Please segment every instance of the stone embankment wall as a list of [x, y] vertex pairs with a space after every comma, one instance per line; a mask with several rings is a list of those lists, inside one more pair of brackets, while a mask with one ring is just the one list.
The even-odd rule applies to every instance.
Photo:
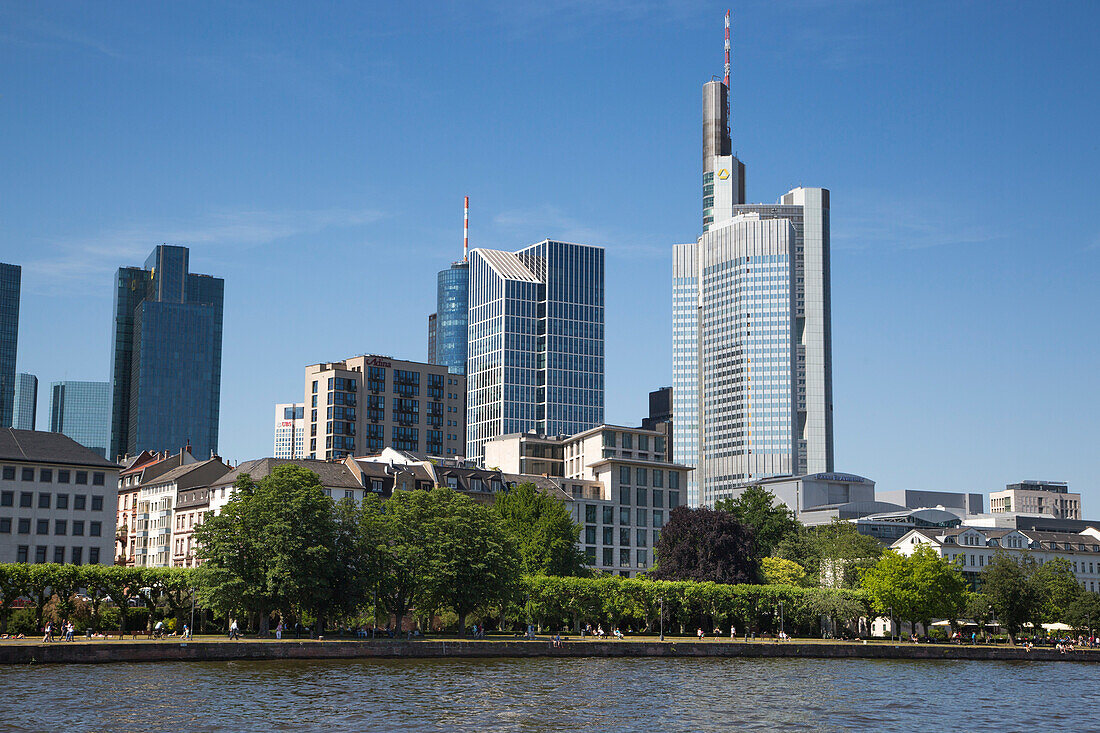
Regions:
[[1066, 655], [1052, 649], [999, 648], [979, 646], [949, 646], [871, 643], [725, 642], [704, 643], [665, 641], [566, 641], [556, 649], [548, 639], [491, 641], [427, 640], [411, 641], [382, 639], [370, 641], [194, 642], [164, 641], [27, 644], [0, 644], [0, 664], [85, 663], [136, 662], [378, 658], [601, 657], [831, 658], [874, 659], [1075, 661], [1100, 662], [1100, 650], [1080, 650]]

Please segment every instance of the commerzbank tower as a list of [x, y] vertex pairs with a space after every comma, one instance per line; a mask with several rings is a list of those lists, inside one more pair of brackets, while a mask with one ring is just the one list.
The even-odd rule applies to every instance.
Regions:
[[829, 241], [829, 190], [799, 186], [782, 195], [776, 204], [746, 204], [745, 166], [733, 152], [730, 128], [730, 14], [726, 14], [725, 78], [703, 84], [703, 234], [693, 243], [673, 246], [673, 406], [674, 444], [677, 461], [695, 467], [687, 492], [690, 505], [712, 505], [718, 499], [737, 495], [746, 487], [763, 478], [833, 471]]

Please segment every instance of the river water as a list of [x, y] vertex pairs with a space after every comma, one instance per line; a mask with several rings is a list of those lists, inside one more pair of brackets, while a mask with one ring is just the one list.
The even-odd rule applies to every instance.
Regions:
[[279, 731], [292, 730], [357, 731], [601, 731], [863, 730], [867, 731], [1100, 730], [1100, 666], [1076, 663], [781, 659], [548, 659], [366, 660], [78, 665], [0, 668], [0, 731]]

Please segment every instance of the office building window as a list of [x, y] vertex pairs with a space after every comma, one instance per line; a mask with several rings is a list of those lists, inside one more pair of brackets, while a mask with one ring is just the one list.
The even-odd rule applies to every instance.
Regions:
[[664, 512], [662, 511], [654, 510], [653, 515], [653, 527], [658, 529], [663, 527], [664, 521]]
[[586, 544], [596, 544], [597, 532], [595, 526], [586, 526], [585, 531], [585, 540]]
[[66, 484], [70, 483], [70, 471], [66, 469], [58, 469], [57, 482], [60, 483]]
[[86, 509], [86, 502], [87, 498], [86, 495], [81, 495], [77, 494], [79, 495], [74, 495], [74, 510], [78, 510], [82, 511]]
[[620, 525], [630, 525], [631, 523], [630, 518], [631, 512], [630, 508], [626, 507], [620, 507]]
[[679, 497], [680, 495], [679, 491], [674, 491], [670, 490], [668, 493], [668, 509], [674, 509], [680, 505]]
[[17, 562], [22, 563], [27, 563], [28, 561], [29, 546], [25, 545], [19, 545], [17, 549]]
[[27, 481], [34, 481], [34, 472], [33, 468], [23, 468], [21, 472], [21, 480], [26, 482]]
[[647, 506], [648, 502], [648, 491], [643, 488], [637, 488], [636, 491], [636, 504], [639, 506]]
[[597, 509], [596, 505], [588, 504], [585, 507], [585, 523], [594, 524], [597, 522]]
[[18, 518], [18, 534], [30, 534], [31, 528], [31, 520], [28, 518]]
[[636, 547], [647, 547], [647, 530], [642, 529], [638, 529], [636, 532]]
[[33, 494], [30, 492], [20, 492], [20, 508], [28, 508], [32, 507], [33, 503]]
[[103, 496], [93, 495], [91, 501], [91, 507], [92, 511], [101, 511], [103, 508]]
[[626, 505], [630, 504], [630, 500], [631, 490], [629, 487], [621, 486], [619, 490], [620, 494], [619, 503]]
[[12, 525], [12, 521], [10, 517], [0, 517], [0, 533], [9, 534], [11, 533]]
[[652, 493], [652, 499], [653, 501], [652, 506], [656, 508], [660, 508], [664, 506], [664, 490], [654, 489]]
[[52, 495], [48, 493], [39, 493], [38, 498], [38, 508], [42, 509], [46, 509], [50, 508], [51, 504], [51, 499]]
[[89, 564], [99, 564], [100, 552], [100, 548], [96, 547], [91, 547], [93, 548], [89, 548]]
[[636, 473], [636, 482], [638, 486], [646, 486], [648, 483], [647, 473], [647, 469], [643, 468], [637, 468]]
[[83, 547], [71, 547], [71, 560], [74, 565], [81, 565], [82, 561]]
[[647, 510], [643, 509], [636, 509], [635, 521], [636, 525], [641, 527], [645, 527], [647, 522]]
[[84, 520], [73, 520], [72, 527], [72, 532], [73, 536], [83, 536], [84, 532]]
[[105, 473], [101, 472], [94, 472], [93, 477], [92, 484], [95, 486], [105, 486]]
[[5, 480], [14, 481], [15, 479], [16, 471], [14, 466], [3, 466], [2, 478]]
[[654, 469], [652, 473], [652, 485], [659, 488], [664, 486], [664, 471]]
[[0, 493], [0, 506], [8, 507], [12, 507], [14, 504], [14, 491], [4, 491]]
[[62, 536], [67, 534], [67, 521], [60, 519], [55, 520], [55, 525], [54, 534], [57, 535], [62, 535]]
[[88, 482], [88, 473], [85, 471], [76, 471], [75, 483], [81, 485], [86, 485]]
[[47, 535], [49, 532], [49, 519], [39, 519], [36, 523], [36, 535]]
[[630, 549], [620, 549], [620, 565], [626, 567], [630, 566]]
[[603, 528], [603, 545], [614, 545], [614, 528], [609, 526]]
[[613, 507], [609, 506], [603, 506], [602, 509], [602, 524], [609, 525], [614, 523], [614, 512]]
[[670, 471], [668, 474], [668, 489], [680, 489], [680, 473], [675, 471]]
[[56, 498], [56, 508], [60, 510], [68, 509], [69, 503], [69, 494], [58, 494]]
[[629, 466], [620, 466], [619, 471], [619, 484], [631, 484], [631, 472]]
[[63, 564], [65, 555], [65, 548], [62, 546], [56, 546], [54, 552], [54, 556], [53, 563]]
[[35, 563], [45, 563], [47, 554], [47, 546], [35, 546]]
[[606, 568], [614, 565], [613, 558], [614, 560], [614, 552], [613, 548], [605, 547], [602, 554], [603, 564]]
[[52, 469], [46, 469], [44, 468], [39, 470], [39, 481], [45, 483], [52, 482], [53, 478], [53, 473]]
[[91, 521], [89, 528], [89, 535], [95, 537], [101, 536], [102, 523], [97, 521]]

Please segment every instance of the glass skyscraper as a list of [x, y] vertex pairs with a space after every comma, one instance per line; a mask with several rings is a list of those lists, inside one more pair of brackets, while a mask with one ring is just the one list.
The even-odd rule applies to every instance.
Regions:
[[64, 434], [84, 446], [107, 458], [111, 423], [111, 387], [110, 382], [62, 381], [51, 383], [50, 418], [50, 431]]
[[604, 248], [546, 240], [515, 253], [475, 248], [470, 255], [468, 375], [467, 379], [467, 458], [481, 459], [483, 442], [501, 435], [532, 430], [549, 435], [572, 435], [604, 423]]
[[469, 262], [454, 262], [448, 269], [439, 271], [437, 278], [437, 311], [429, 316], [429, 363], [447, 366], [451, 373], [466, 374], [468, 331], [468, 308]]
[[220, 400], [223, 294], [223, 279], [188, 272], [189, 251], [185, 247], [161, 245], [153, 249], [143, 268], [121, 267], [116, 277], [114, 343], [112, 374], [111, 456], [133, 454], [145, 449], [176, 451], [190, 443], [194, 455], [204, 457], [217, 452]]
[[15, 380], [12, 427], [21, 430], [36, 430], [36, 425], [38, 378], [34, 375], [25, 373], [17, 373]]
[[785, 194], [777, 204], [745, 204], [744, 166], [730, 151], [727, 87], [718, 81], [704, 84], [704, 148], [703, 235], [694, 243], [673, 246], [673, 438], [677, 460], [696, 469], [689, 477], [688, 498], [690, 505], [711, 504], [762, 478], [833, 471], [829, 258], [829, 190], [799, 187]]
[[21, 279], [21, 266], [0, 263], [0, 427], [7, 427], [12, 425], [14, 406], [16, 364], [18, 335]]

